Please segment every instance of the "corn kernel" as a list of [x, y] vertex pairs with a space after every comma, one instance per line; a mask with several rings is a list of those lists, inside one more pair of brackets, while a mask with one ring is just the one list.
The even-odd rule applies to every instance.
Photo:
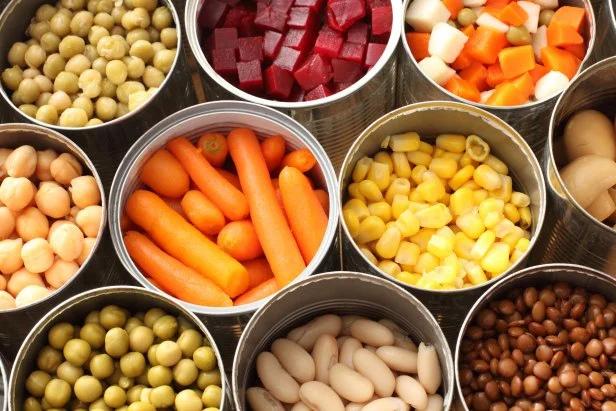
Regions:
[[475, 243], [475, 241], [471, 239], [465, 234], [463, 232], [455, 233], [454, 250], [455, 254], [460, 258], [468, 260], [472, 260], [471, 251]]
[[353, 210], [355, 214], [360, 221], [369, 216], [370, 216], [370, 213], [366, 204], [366, 203], [358, 199], [352, 199], [347, 201], [343, 207], [343, 211], [348, 209]]
[[471, 165], [467, 165], [462, 168], [456, 172], [454, 176], [448, 181], [448, 185], [454, 190], [458, 190], [462, 185], [468, 181], [470, 181], [474, 174], [475, 167]]
[[461, 215], [457, 217], [456, 222], [456, 226], [460, 228], [462, 232], [472, 239], [477, 239], [485, 230], [485, 226], [482, 220], [479, 216], [472, 212]]
[[530, 204], [530, 197], [526, 194], [517, 191], [512, 193], [510, 202], [514, 205], [519, 208], [528, 207]]
[[380, 144], [380, 148], [385, 149], [387, 149], [389, 146], [390, 141], [391, 137], [392, 136], [387, 136], [382, 140]]
[[437, 230], [436, 234], [445, 238], [451, 241], [452, 245], [455, 238], [455, 234], [449, 226], [444, 226]]
[[400, 244], [394, 259], [395, 262], [402, 265], [403, 267], [408, 266], [414, 266], [417, 262], [421, 251], [418, 245], [408, 241], [402, 241]]
[[499, 276], [509, 269], [511, 267], [512, 263], [508, 260], [501, 271], [497, 272], [490, 272], [489, 274], [490, 278], [495, 278]]
[[355, 241], [360, 244], [365, 244], [375, 240], [379, 239], [385, 230], [385, 223], [379, 218], [375, 216], [368, 216], [360, 223], [358, 235], [356, 236]]
[[519, 240], [524, 237], [524, 231], [520, 227], [514, 226], [513, 230], [508, 234], [501, 239], [501, 241], [507, 244], [508, 244], [511, 249], [514, 249]]
[[438, 229], [448, 224], [452, 219], [452, 217], [448, 207], [441, 203], [437, 203], [425, 209], [417, 211], [415, 214], [418, 220], [421, 227]]
[[378, 260], [377, 259], [370, 249], [365, 247], [360, 247], [360, 251], [372, 264], [376, 265], [378, 264]]
[[364, 156], [358, 160], [353, 170], [352, 176], [352, 180], [357, 183], [365, 179], [368, 173], [370, 166], [374, 159]]
[[451, 194], [450, 201], [450, 208], [454, 216], [458, 216], [467, 213], [471, 211], [475, 205], [473, 195], [473, 191], [467, 188], [461, 188]]
[[527, 229], [528, 228], [532, 225], [532, 221], [531, 212], [529, 207], [523, 207], [518, 209], [520, 216], [519, 226], [523, 229]]
[[442, 158], [433, 158], [429, 165], [429, 170], [435, 173], [439, 178], [448, 179], [452, 178], [456, 174], [458, 167], [457, 161], [453, 159], [441, 157]]
[[446, 151], [440, 148], [435, 148], [433, 153], [432, 156], [433, 158], [437, 158], [442, 156], [445, 152]]
[[467, 277], [471, 285], [478, 285], [484, 283], [488, 281], [487, 277], [485, 273], [480, 265], [473, 261], [469, 261], [469, 262], [465, 264], [465, 270], [467, 273]]
[[503, 212], [504, 208], [504, 202], [501, 200], [492, 198], [488, 198], [480, 203], [478, 208], [480, 217], [485, 219], [490, 212], [496, 212], [499, 216]]
[[418, 282], [417, 285], [418, 287], [430, 290], [437, 290], [441, 289], [441, 287], [437, 282], [430, 280], [425, 277], [421, 277]]
[[358, 199], [362, 201], [362, 202], [366, 202], [366, 198], [360, 193], [359, 188], [359, 184], [357, 183], [350, 183], [347, 189], [350, 196], [352, 198]]
[[385, 199], [388, 203], [392, 203], [395, 196], [400, 194], [405, 195], [407, 198], [410, 192], [411, 186], [409, 180], [404, 178], [397, 178], [392, 181], [385, 194]]
[[450, 205], [450, 202], [451, 194], [447, 193], [445, 193], [440, 199], [439, 201], [445, 205], [448, 206]]
[[410, 201], [408, 200], [408, 196], [403, 194], [399, 194], [394, 196], [391, 207], [392, 217], [397, 220], [403, 212], [409, 208]]
[[513, 264], [520, 260], [524, 255], [524, 252], [519, 250], [515, 249], [512, 254], [510, 260], [511, 263]]
[[444, 266], [449, 267], [453, 269], [456, 277], [459, 277], [462, 271], [461, 262], [459, 258], [454, 254], [456, 253], [450, 253], [450, 254], [441, 260], [441, 266]]
[[422, 165], [417, 165], [412, 169], [411, 176], [412, 181], [417, 185], [423, 182], [423, 175], [427, 170], [426, 166]]
[[374, 162], [384, 164], [388, 166], [388, 174], [392, 173], [394, 169], [393, 166], [393, 161], [388, 151], [380, 151], [374, 155]]
[[343, 210], [343, 218], [350, 235], [354, 239], [359, 233], [360, 222], [354, 210], [350, 209]]
[[495, 211], [491, 211], [486, 214], [486, 216], [483, 221], [486, 228], [487, 229], [493, 229], [496, 225], [502, 219], [501, 214]]
[[391, 159], [393, 163], [393, 167], [394, 171], [398, 177], [405, 178], [407, 179], [411, 177], [411, 173], [412, 169], [405, 154], [395, 152], [391, 154]]
[[376, 161], [372, 163], [368, 172], [367, 179], [369, 181], [373, 181], [377, 186], [380, 191], [384, 191], [389, 185], [390, 181], [390, 174], [391, 172], [387, 164]]
[[414, 274], [406, 271], [403, 271], [397, 275], [396, 279], [410, 285], [416, 285], [419, 280], [422, 276], [418, 274]]
[[420, 210], [422, 210], [430, 207], [430, 205], [422, 202], [410, 201], [409, 202], [408, 208], [415, 213]]
[[509, 171], [507, 165], [499, 159], [494, 156], [490, 153], [483, 162], [483, 164], [490, 166], [493, 170], [500, 174], [507, 175], [508, 175]]
[[481, 259], [487, 252], [494, 243], [496, 238], [495, 234], [491, 231], [486, 231], [480, 235], [475, 244], [471, 250], [471, 255], [472, 259], [477, 260]]
[[434, 270], [440, 263], [439, 258], [428, 252], [424, 252], [420, 254], [417, 262], [414, 267], [414, 272], [421, 274]]
[[495, 225], [493, 230], [497, 238], [503, 238], [514, 231], [516, 227], [512, 222], [505, 218], [501, 220]]
[[515, 249], [520, 251], [523, 252], [527, 251], [530, 245], [530, 240], [526, 238], [521, 238], [518, 242], [515, 247]]
[[508, 204], [505, 204], [503, 212], [505, 217], [510, 221], [515, 224], [519, 222], [520, 218], [520, 215], [518, 210], [516, 206], [511, 203], [506, 203]]
[[456, 274], [455, 270], [451, 267], [447, 266], [438, 266], [431, 271], [424, 274], [424, 276], [428, 281], [432, 281], [438, 284], [443, 285], [454, 286], [456, 278]]
[[422, 203], [425, 201], [424, 200], [420, 193], [414, 188], [415, 189], [411, 189], [411, 191], [409, 195], [409, 200], [412, 202]]
[[390, 260], [383, 260], [378, 263], [378, 268], [387, 274], [394, 277], [400, 273], [401, 269], [399, 265], [394, 262]]
[[410, 152], [418, 150], [420, 147], [420, 137], [418, 133], [414, 132], [409, 132], [407, 133], [399, 134], [391, 136], [389, 143], [390, 148], [395, 152]]
[[427, 251], [427, 245], [430, 239], [436, 232], [436, 230], [427, 228], [422, 228], [419, 232], [409, 238], [409, 240], [415, 244], [417, 244], [421, 252]]
[[381, 191], [375, 182], [371, 180], [364, 180], [357, 184], [359, 193], [365, 197], [369, 202], [376, 202], [383, 201], [383, 196]]
[[[430, 180], [422, 182], [418, 185], [415, 191], [416, 195], [420, 196], [423, 201], [430, 203], [436, 202], [446, 194], [446, 190], [442, 183], [438, 180]], [[424, 175], [428, 173], [427, 171]]]
[[463, 155], [464, 154], [459, 153], [455, 153], [447, 151], [441, 155], [441, 158], [448, 159], [452, 159], [458, 164], [461, 159]]
[[469, 165], [473, 165], [471, 166], [476, 167], [480, 164], [479, 163], [471, 158], [468, 153], [464, 153], [460, 159], [460, 161], [459, 162], [461, 167], [465, 167]]
[[466, 149], [466, 137], [462, 135], [452, 134], [442, 134], [437, 136], [435, 146], [451, 152], [458, 153], [464, 153]]
[[484, 271], [495, 273], [500, 273], [504, 271], [508, 268], [509, 262], [510, 247], [505, 243], [499, 242], [493, 244], [483, 257], [480, 264]]
[[378, 255], [383, 258], [389, 259], [394, 258], [397, 252], [402, 236], [400, 231], [398, 227], [393, 225], [387, 228], [376, 244], [376, 250]]
[[489, 193], [491, 197], [496, 198], [502, 200], [505, 202], [509, 202], [512, 194], [512, 181], [511, 177], [504, 175], [499, 175], [501, 182], [501, 186], [499, 189], [491, 191]]
[[395, 173], [391, 173], [393, 174], [390, 174], [389, 182], [390, 186], [392, 182], [393, 184], [393, 180], [394, 182], [398, 177]]
[[489, 194], [487, 190], [481, 188], [473, 191], [473, 195], [475, 203], [478, 204], [485, 200], [489, 197]]
[[463, 188], [468, 188], [472, 190], [479, 190], [483, 188], [477, 184], [474, 180], [469, 180], [460, 187]]
[[466, 141], [466, 147], [465, 145], [466, 152], [469, 156], [472, 159], [479, 162], [483, 162], [488, 156], [490, 152], [490, 147], [483, 139], [476, 135], [469, 135]]
[[[376, 255], [377, 254], [376, 249], [376, 244], [378, 240], [374, 240], [364, 245], [369, 249], [370, 249], [372, 253]], [[386, 227], [387, 229], [387, 226]]]
[[399, 264], [402, 270], [402, 271], [406, 271], [410, 273], [413, 273], [413, 265]]
[[473, 179], [480, 187], [484, 188], [489, 191], [495, 190], [501, 187], [502, 182], [499, 175], [496, 171], [486, 164], [482, 164], [476, 168], [474, 174]]
[[368, 205], [368, 209], [371, 215], [376, 216], [386, 223], [390, 221], [392, 217], [392, 212], [391, 207], [386, 201], [380, 201], [382, 202], [372, 203]]
[[426, 142], [422, 141], [421, 140], [418, 150], [427, 154], [432, 155], [434, 151], [434, 146]]
[[407, 155], [407, 159], [408, 159], [410, 163], [417, 165], [422, 165], [426, 167], [427, 167], [432, 159], [432, 156], [428, 154], [421, 151], [416, 151], [412, 152], [408, 152]]
[[439, 235], [433, 235], [427, 245], [427, 250], [439, 258], [443, 258], [452, 253], [453, 249], [453, 242], [448, 239], [443, 237]]
[[408, 237], [413, 235], [417, 233], [420, 228], [420, 224], [418, 219], [416, 215], [409, 209], [402, 212], [396, 221], [396, 223], [401, 232], [403, 237]]

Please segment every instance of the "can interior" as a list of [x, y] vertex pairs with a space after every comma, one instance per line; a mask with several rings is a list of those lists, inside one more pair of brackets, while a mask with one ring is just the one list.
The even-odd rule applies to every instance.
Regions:
[[8, 402], [8, 397], [7, 393], [8, 389], [8, 374], [6, 366], [4, 360], [0, 355], [0, 410], [5, 411], [7, 410]]

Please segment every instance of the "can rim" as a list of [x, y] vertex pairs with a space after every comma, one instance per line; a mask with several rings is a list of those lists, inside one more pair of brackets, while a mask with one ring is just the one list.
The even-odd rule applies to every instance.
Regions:
[[[142, 111], [159, 95], [161, 91], [167, 84], [176, 69], [182, 49], [182, 32], [181, 21], [172, 0], [162, 0], [170, 11], [172, 15], [177, 33], [177, 41], [176, 54], [172, 65], [158, 89], [142, 104], [136, 109], [122, 116], [101, 124], [91, 126], [77, 127], [69, 127], [46, 123], [27, 115], [14, 105], [4, 86], [0, 84], [0, 93], [7, 103], [20, 117], [37, 125], [59, 131], [86, 131], [103, 129], [108, 126], [117, 125], [122, 121], [133, 117]], [[19, 0], [12, 0], [0, 15], [0, 31], [5, 23], [9, 18]]]
[[8, 397], [8, 373], [7, 371], [8, 367], [5, 362], [4, 358], [0, 354], [0, 374], [1, 384], [3, 384], [4, 392], [2, 400], [0, 403], [0, 410], [4, 411], [8, 411], [8, 402], [9, 404]]
[[200, 45], [197, 20], [197, 16], [202, 0], [188, 0], [185, 9], [185, 16], [186, 32], [190, 48], [201, 68], [212, 80], [236, 97], [246, 101], [280, 109], [307, 109], [329, 105], [341, 101], [345, 98], [352, 95], [358, 91], [384, 69], [396, 52], [401, 32], [403, 27], [395, 16], [402, 14], [402, 6], [399, 0], [391, 0], [392, 10], [392, 29], [385, 50], [375, 66], [370, 69], [362, 78], [346, 89], [327, 97], [307, 102], [289, 102], [272, 100], [255, 96], [239, 89], [215, 72], [202, 50]]
[[11, 314], [25, 311], [45, 302], [50, 299], [56, 297], [79, 277], [88, 266], [99, 247], [104, 236], [105, 229], [107, 222], [107, 205], [106, 196], [103, 183], [94, 165], [89, 157], [77, 144], [65, 136], [54, 130], [39, 126], [35, 124], [21, 123], [5, 123], [0, 125], [0, 137], [3, 132], [18, 131], [22, 130], [34, 132], [42, 136], [47, 140], [54, 140], [59, 142], [65, 146], [68, 153], [75, 155], [81, 163], [89, 169], [97, 184], [101, 197], [101, 221], [98, 234], [89, 255], [76, 273], [63, 285], [44, 298], [33, 303], [20, 307], [0, 310], [0, 314]]
[[[409, 288], [414, 291], [442, 294], [461, 294], [478, 290], [485, 288], [514, 272], [530, 254], [539, 239], [544, 222], [546, 210], [546, 199], [547, 195], [543, 172], [537, 159], [532, 152], [528, 144], [519, 134], [516, 130], [503, 120], [491, 113], [472, 105], [455, 101], [431, 101], [411, 104], [397, 109], [378, 119], [365, 129], [349, 149], [342, 165], [341, 170], [345, 170], [351, 166], [352, 157], [364, 140], [369, 132], [379, 127], [381, 122], [385, 121], [385, 117], [401, 115], [407, 113], [434, 110], [453, 110], [472, 113], [492, 122], [493, 128], [498, 128], [511, 138], [515, 138], [515, 142], [527, 156], [531, 164], [539, 187], [539, 214], [533, 235], [531, 237], [529, 246], [520, 259], [514, 263], [504, 272], [498, 276], [490, 279], [484, 283], [461, 289], [447, 290], [432, 290], [405, 283], [385, 272], [372, 263], [359, 249], [358, 245], [353, 241], [344, 218], [340, 218], [340, 224], [346, 238], [363, 261], [376, 271], [382, 276], [402, 287]], [[342, 216], [343, 198], [342, 192], [347, 189], [343, 184], [344, 175], [341, 171], [338, 180], [340, 192], [338, 197], [340, 212]]]
[[[533, 108], [548, 102], [553, 103], [558, 96], [562, 94], [582, 71], [585, 64], [589, 59], [594, 50], [596, 34], [596, 19], [593, 7], [589, 0], [582, 0], [585, 4], [585, 9], [588, 16], [590, 35], [591, 33], [586, 54], [579, 67], [575, 77], [570, 79], [567, 88], [543, 100], [535, 101], [521, 105], [515, 106], [495, 106], [489, 105], [479, 102], [473, 102], [462, 98], [452, 93], [429, 78], [425, 74], [412, 54], [405, 35], [405, 19], [406, 11], [413, 0], [405, 0], [401, 17], [402, 22], [401, 41], [406, 54], [405, 58], [411, 61], [411, 62], [420, 74], [431, 86], [436, 88], [445, 94], [454, 101], [462, 102], [486, 110], [492, 110], [498, 112], [509, 112]], [[614, 23], [616, 29], [616, 17]]]
[[[241, 113], [261, 117], [286, 128], [298, 138], [314, 154], [322, 170], [330, 199], [330, 205], [328, 223], [325, 235], [317, 252], [312, 260], [291, 284], [314, 273], [318, 266], [328, 254], [328, 250], [334, 241], [338, 230], [339, 210], [337, 206], [338, 200], [337, 182], [333, 165], [316, 139], [304, 126], [280, 112], [271, 108], [247, 102], [235, 101], [214, 101], [200, 104], [183, 109], [162, 120], [148, 130], [131, 146], [118, 168], [111, 187], [109, 224], [114, 248], [124, 268], [143, 286], [151, 290], [158, 290], [145, 277], [128, 254], [123, 239], [123, 231], [120, 226], [122, 190], [126, 182], [129, 171], [133, 168], [135, 160], [144, 154], [148, 147], [156, 141], [161, 134], [173, 129], [187, 119], [210, 113]], [[245, 314], [253, 312], [273, 296], [267, 297], [249, 304], [231, 307], [209, 307], [188, 303], [167, 294], [167, 297], [197, 313], [215, 316], [228, 316]]]
[[[545, 272], [557, 272], [566, 271], [572, 274], [581, 275], [589, 277], [597, 277], [610, 283], [616, 287], [616, 279], [606, 273], [584, 266], [574, 264], [562, 263], [547, 264], [528, 267], [515, 273], [512, 273], [491, 286], [487, 291], [480, 296], [470, 309], [461, 326], [456, 343], [454, 358], [455, 386], [456, 394], [463, 400], [462, 389], [459, 376], [459, 367], [460, 351], [465, 332], [480, 308], [487, 302], [494, 298], [496, 294], [507, 289], [516, 288], [511, 284], [526, 278], [540, 275]], [[464, 410], [469, 410], [465, 402], [461, 400]]]
[[612, 19], [611, 18], [612, 22], [613, 30], [616, 30], [616, 0], [612, 0], [611, 3], [610, 12]]

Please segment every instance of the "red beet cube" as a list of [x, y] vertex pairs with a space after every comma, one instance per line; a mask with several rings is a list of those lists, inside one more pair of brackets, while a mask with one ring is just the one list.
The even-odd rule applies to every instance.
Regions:
[[348, 29], [346, 36], [346, 41], [350, 43], [361, 44], [367, 44], [368, 42], [369, 28], [367, 24], [361, 22], [357, 22], [352, 26]]
[[241, 1], [239, 0], [219, 0], [222, 1], [224, 3], [228, 4], [232, 6], [238, 5], [237, 4]]
[[363, 73], [362, 64], [356, 62], [338, 59], [333, 59], [331, 62], [332, 67], [334, 76], [333, 77], [335, 83], [354, 83], [362, 77]]
[[327, 21], [329, 26], [339, 31], [345, 31], [353, 25], [357, 21], [366, 16], [364, 0], [328, 0], [327, 9]]
[[295, 79], [304, 90], [311, 90], [319, 85], [328, 83], [333, 78], [333, 71], [331, 65], [327, 59], [318, 54], [314, 54], [303, 63], [294, 73]]
[[301, 28], [306, 28], [313, 27], [314, 23], [314, 17], [315, 15], [310, 8], [306, 7], [291, 7], [289, 14], [289, 18], [286, 24], [290, 27]]
[[218, 74], [225, 75], [230, 75], [236, 73], [237, 69], [236, 62], [235, 49], [213, 49], [211, 53], [212, 53], [212, 61], [214, 69]]
[[359, 63], [362, 63], [364, 59], [364, 54], [365, 46], [361, 44], [357, 44], [353, 43], [345, 42], [342, 47], [339, 56], [342, 59]]
[[287, 14], [285, 10], [284, 12], [270, 4], [262, 3], [257, 3], [257, 11], [254, 22], [256, 26], [264, 30], [268, 30], [269, 29], [282, 32], [286, 26]]
[[339, 32], [333, 30], [326, 26], [319, 32], [314, 48], [314, 52], [330, 58], [338, 57], [344, 41], [342, 37]]
[[213, 32], [213, 49], [236, 49], [238, 46], [238, 32], [236, 28], [216, 28]]
[[304, 101], [311, 101], [316, 100], [330, 96], [333, 94], [332, 92], [327, 86], [323, 85], [319, 85], [314, 89], [307, 93], [304, 97]]
[[239, 34], [242, 37], [248, 37], [257, 36], [262, 34], [262, 30], [258, 29], [255, 24], [255, 15], [251, 14], [242, 18], [240, 25], [238, 28]]
[[337, 93], [342, 91], [348, 88], [354, 84], [354, 82], [349, 82], [347, 83], [335, 83], [334, 86], [334, 93]]
[[301, 87], [300, 87], [294, 86], [290, 95], [287, 99], [287, 101], [292, 102], [300, 102], [304, 100], [305, 92]]
[[369, 43], [367, 47], [365, 60], [364, 65], [366, 68], [370, 68], [376, 65], [378, 61], [382, 55], [387, 45], [374, 43]]
[[239, 81], [239, 86], [242, 90], [247, 91], [253, 91], [261, 89], [263, 86], [263, 80], [262, 75], [261, 64], [259, 60], [254, 60], [247, 62], [237, 62], [237, 69]]
[[314, 37], [313, 31], [308, 29], [296, 29], [294, 28], [289, 30], [285, 36], [283, 46], [292, 48], [297, 50], [304, 51], [309, 48], [311, 44]]
[[389, 0], [366, 0], [366, 8], [368, 13], [372, 13], [374, 9], [382, 7], [391, 6], [391, 1]]
[[273, 31], [265, 31], [263, 39], [263, 50], [265, 58], [273, 60], [277, 57], [283, 41], [283, 37], [280, 33]]
[[229, 5], [218, 0], [206, 0], [202, 5], [198, 20], [199, 26], [203, 28], [213, 29], [219, 26], [220, 22], [222, 22], [229, 8]]
[[291, 72], [294, 72], [301, 62], [302, 60], [302, 52], [289, 47], [283, 46], [272, 64]]
[[271, 0], [270, 3], [272, 6], [274, 8], [285, 13], [287, 13], [290, 9], [293, 4], [294, 0]]
[[372, 11], [372, 34], [376, 35], [380, 35], [392, 32], [391, 31], [392, 24], [393, 18], [392, 13], [392, 9], [391, 5], [387, 5], [389, 6], [374, 8]]
[[276, 65], [272, 65], [264, 71], [264, 76], [266, 91], [270, 97], [285, 99], [289, 97], [294, 83], [293, 75], [288, 71]]
[[229, 27], [234, 27], [238, 28], [240, 25], [243, 18], [252, 14], [249, 10], [240, 7], [236, 7], [229, 10], [226, 16], [222, 27], [228, 28]]
[[315, 12], [317, 12], [321, 10], [324, 0], [295, 0], [295, 6], [309, 7], [309, 8]]
[[263, 37], [247, 37], [245, 38], [240, 38], [238, 41], [238, 50], [239, 60], [245, 62], [255, 60], [263, 61]]

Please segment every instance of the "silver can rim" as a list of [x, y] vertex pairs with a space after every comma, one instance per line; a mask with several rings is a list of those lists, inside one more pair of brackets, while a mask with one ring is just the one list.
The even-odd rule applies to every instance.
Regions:
[[477, 300], [470, 309], [461, 327], [456, 343], [454, 363], [455, 381], [456, 386], [455, 389], [461, 403], [466, 411], [470, 410], [463, 400], [462, 389], [459, 376], [459, 367], [460, 351], [466, 330], [483, 304], [492, 299], [497, 294], [506, 289], [515, 288], [511, 283], [515, 282], [527, 277], [533, 277], [547, 271], [566, 271], [588, 277], [593, 277], [601, 279], [611, 283], [616, 287], [616, 279], [606, 273], [584, 266], [574, 264], [558, 263], [539, 265], [526, 268], [516, 273], [509, 275], [493, 285], [483, 294]]
[[612, 0], [611, 3], [610, 12], [612, 19], [612, 29], [615, 30], [616, 30], [616, 0]]
[[8, 372], [8, 368], [3, 357], [0, 354], [0, 377], [4, 392], [2, 400], [0, 403], [0, 410], [4, 411], [8, 411], [8, 383], [9, 377]]
[[[311, 133], [301, 124], [280, 112], [271, 108], [247, 102], [235, 101], [216, 101], [200, 104], [181, 110], [162, 120], [147, 131], [133, 144], [124, 157], [115, 175], [110, 192], [109, 223], [112, 241], [117, 255], [126, 270], [143, 286], [151, 290], [157, 290], [144, 276], [130, 257], [124, 244], [120, 220], [122, 212], [120, 208], [121, 194], [128, 175], [134, 164], [135, 159], [144, 154], [148, 147], [157, 140], [160, 134], [173, 128], [185, 120], [202, 114], [218, 112], [240, 112], [266, 118], [270, 121], [282, 125], [295, 135], [312, 151], [323, 171], [330, 198], [329, 220], [324, 238], [315, 256], [305, 269], [291, 284], [311, 275], [327, 255], [327, 253], [337, 234], [339, 217], [337, 182], [332, 164], [322, 147]], [[248, 304], [235, 307], [210, 307], [187, 303], [169, 295], [170, 299], [187, 307], [195, 313], [216, 316], [231, 316], [251, 313], [267, 301], [270, 297]]]
[[[494, 127], [500, 128], [503, 133], [515, 139], [515, 143], [525, 152], [534, 172], [538, 183], [540, 196], [539, 205], [540, 211], [534, 233], [531, 237], [529, 247], [520, 259], [510, 266], [508, 270], [496, 277], [491, 279], [484, 283], [465, 288], [452, 290], [430, 290], [405, 283], [386, 273], [371, 262], [359, 249], [358, 245], [352, 239], [344, 218], [340, 218], [342, 233], [362, 260], [382, 276], [404, 288], [408, 288], [414, 291], [453, 295], [467, 293], [486, 288], [516, 270], [528, 256], [538, 241], [545, 219], [547, 195], [543, 172], [538, 161], [527, 142], [522, 138], [516, 130], [503, 120], [493, 114], [475, 106], [460, 102], [452, 101], [431, 101], [411, 104], [397, 109], [378, 119], [365, 129], [350, 147], [340, 170], [345, 170], [351, 166], [352, 157], [359, 147], [367, 137], [368, 132], [379, 127], [380, 123], [384, 121], [386, 117], [399, 115], [411, 112], [417, 112], [436, 109], [469, 112], [491, 122]], [[342, 192], [347, 189], [343, 184], [344, 175], [341, 171], [338, 180], [340, 189], [339, 198], [339, 212], [342, 216], [343, 198]]]
[[[173, 2], [170, 0], [162, 0], [169, 9], [172, 15], [176, 30], [178, 39], [175, 58], [171, 67], [157, 91], [149, 97], [144, 104], [122, 116], [101, 124], [91, 126], [77, 127], [68, 127], [45, 123], [33, 117], [31, 117], [22, 112], [18, 107], [14, 105], [4, 86], [0, 84], [0, 93], [7, 103], [20, 117], [37, 125], [59, 131], [86, 131], [103, 129], [109, 126], [116, 125], [127, 119], [131, 118], [145, 109], [159, 95], [161, 91], [167, 84], [170, 78], [174, 73], [179, 60], [180, 53], [182, 53], [182, 34], [181, 21]], [[3, 26], [5, 22], [10, 16], [15, 6], [21, 0], [12, 0], [0, 15], [0, 26]]]
[[11, 314], [25, 311], [45, 302], [50, 299], [56, 297], [58, 293], [64, 290], [77, 279], [88, 266], [99, 247], [103, 239], [107, 221], [107, 205], [106, 196], [103, 183], [94, 165], [91, 160], [83, 150], [75, 143], [65, 136], [54, 130], [43, 127], [35, 124], [21, 123], [6, 123], [0, 125], [0, 136], [4, 131], [17, 130], [22, 130], [31, 131], [45, 135], [46, 139], [55, 140], [66, 146], [71, 154], [77, 154], [79, 161], [87, 167], [96, 181], [100, 192], [101, 198], [102, 216], [98, 234], [94, 245], [87, 258], [76, 273], [62, 286], [44, 298], [26, 306], [10, 309], [0, 310], [1, 314]]
[[[420, 74], [431, 86], [436, 88], [454, 101], [461, 102], [486, 110], [491, 110], [497, 112], [505, 112], [518, 111], [533, 108], [548, 103], [552, 104], [564, 90], [557, 93], [543, 100], [536, 101], [517, 106], [493, 106], [478, 102], [474, 102], [461, 98], [442, 87], [425, 75], [412, 54], [405, 36], [405, 17], [406, 11], [413, 0], [405, 0], [403, 10], [401, 17], [402, 23], [401, 42], [406, 54], [405, 56]], [[570, 80], [569, 85], [581, 72], [586, 62], [587, 62], [594, 50], [596, 34], [596, 19], [594, 9], [589, 0], [583, 0], [586, 4], [585, 10], [588, 14], [590, 25], [589, 29], [591, 34], [586, 53], [574, 78]], [[616, 25], [616, 19], [614, 23]]]
[[403, 26], [394, 16], [402, 14], [402, 4], [396, 0], [391, 0], [393, 21], [390, 36], [383, 54], [375, 65], [358, 81], [346, 89], [325, 98], [307, 102], [290, 102], [271, 100], [255, 96], [249, 93], [245, 92], [234, 86], [214, 71], [208, 60], [205, 56], [200, 46], [197, 19], [197, 15], [199, 8], [200, 0], [189, 0], [186, 5], [185, 14], [186, 33], [191, 50], [201, 68], [213, 81], [238, 98], [246, 101], [280, 109], [308, 109], [325, 106], [341, 101], [354, 94], [381, 72], [395, 55]]

